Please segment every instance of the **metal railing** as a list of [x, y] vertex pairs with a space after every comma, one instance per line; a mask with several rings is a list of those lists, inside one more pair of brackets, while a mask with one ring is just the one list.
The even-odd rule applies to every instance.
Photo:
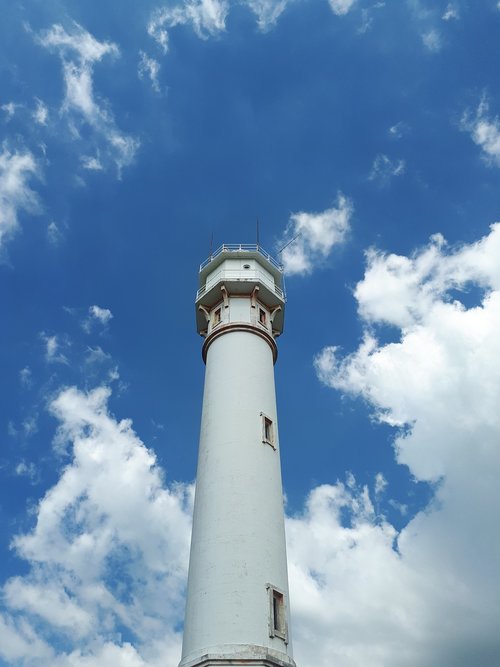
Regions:
[[283, 266], [258, 244], [224, 244], [213, 252], [210, 257], [205, 260], [200, 266], [200, 271], [210, 263], [215, 258], [223, 252], [238, 252], [242, 251], [247, 252], [257, 252], [261, 255], [276, 268], [281, 272], [283, 272]]
[[277, 286], [271, 278], [263, 272], [254, 270], [253, 271], [237, 270], [233, 270], [229, 269], [220, 271], [213, 276], [211, 278], [209, 282], [201, 287], [197, 292], [196, 299], [203, 295], [206, 291], [211, 289], [215, 285], [221, 282], [254, 282], [259, 281], [277, 294], [281, 299], [285, 300], [285, 295], [284, 290]]

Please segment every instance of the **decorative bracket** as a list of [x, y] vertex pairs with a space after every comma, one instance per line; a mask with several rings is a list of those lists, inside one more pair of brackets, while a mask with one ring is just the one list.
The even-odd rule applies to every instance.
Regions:
[[221, 290], [223, 297], [224, 303], [224, 307], [227, 308], [229, 307], [229, 299], [226, 287], [224, 286], [226, 285], [221, 285]]
[[276, 313], [282, 309], [283, 308], [279, 305], [278, 304], [270, 313], [270, 319], [271, 323], [273, 323]]
[[251, 299], [251, 306], [252, 308], [256, 308], [256, 300], [259, 289], [259, 286], [255, 286], [253, 292], [252, 290]]
[[199, 310], [203, 312], [205, 316], [207, 322], [211, 321], [210, 320], [210, 313], [203, 305], [199, 305]]

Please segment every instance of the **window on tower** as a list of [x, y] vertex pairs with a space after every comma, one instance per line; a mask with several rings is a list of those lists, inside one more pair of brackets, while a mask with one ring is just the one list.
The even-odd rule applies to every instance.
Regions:
[[259, 321], [262, 325], [266, 326], [267, 322], [266, 311], [261, 308], [259, 308]]
[[213, 325], [214, 327], [218, 325], [221, 321], [221, 306], [214, 311], [213, 318]]
[[263, 443], [270, 444], [275, 450], [274, 426], [272, 420], [263, 413], [261, 413], [262, 421], [262, 439]]
[[267, 586], [269, 598], [269, 633], [270, 637], [278, 637], [288, 643], [285, 597], [284, 593], [272, 585], [268, 584]]

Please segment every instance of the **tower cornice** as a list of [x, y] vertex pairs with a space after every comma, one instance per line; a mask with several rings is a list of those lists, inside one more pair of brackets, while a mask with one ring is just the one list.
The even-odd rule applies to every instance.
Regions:
[[223, 335], [234, 332], [240, 331], [252, 333], [264, 339], [271, 348], [273, 356], [273, 364], [276, 363], [278, 355], [278, 349], [275, 340], [266, 330], [255, 325], [241, 322], [243, 323], [232, 323], [220, 325], [206, 337], [202, 349], [202, 357], [204, 362], [206, 363], [208, 350], [213, 341]]

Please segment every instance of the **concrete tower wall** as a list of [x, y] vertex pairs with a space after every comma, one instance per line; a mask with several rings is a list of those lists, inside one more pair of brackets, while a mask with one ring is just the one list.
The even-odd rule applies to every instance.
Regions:
[[[204, 394], [192, 544], [190, 560], [189, 587], [184, 634], [183, 655], [187, 658], [198, 653], [226, 654], [241, 649], [241, 645], [265, 646], [280, 652], [291, 654], [290, 644], [278, 637], [269, 637], [270, 610], [268, 584], [288, 594], [286, 555], [272, 350], [265, 340], [250, 332], [234, 331], [214, 340], [208, 352]], [[263, 441], [261, 412], [273, 421], [275, 448]]]

